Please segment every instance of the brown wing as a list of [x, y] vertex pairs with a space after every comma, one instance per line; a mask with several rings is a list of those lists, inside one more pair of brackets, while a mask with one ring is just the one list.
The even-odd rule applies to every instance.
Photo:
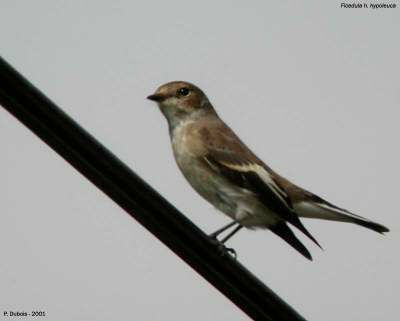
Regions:
[[233, 132], [230, 128], [222, 124], [212, 130], [206, 127], [202, 128], [200, 132], [207, 151], [204, 157], [205, 161], [214, 169], [233, 183], [243, 188], [245, 188], [255, 193], [263, 205], [300, 230], [319, 246], [319, 244], [303, 225], [294, 211], [290, 198], [283, 187], [276, 178], [274, 172], [250, 151]]

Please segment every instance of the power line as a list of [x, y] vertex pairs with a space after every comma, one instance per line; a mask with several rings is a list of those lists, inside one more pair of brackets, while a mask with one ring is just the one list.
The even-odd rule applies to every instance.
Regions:
[[302, 317], [238, 262], [229, 255], [223, 255], [217, 243], [213, 241], [151, 187], [37, 89], [0, 57], [0, 104], [53, 149], [147, 229], [254, 320], [280, 320], [305, 321]]

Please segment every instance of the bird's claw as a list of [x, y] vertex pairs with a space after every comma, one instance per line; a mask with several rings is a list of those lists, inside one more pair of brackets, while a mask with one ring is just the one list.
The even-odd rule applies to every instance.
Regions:
[[216, 238], [216, 240], [218, 243], [218, 250], [222, 256], [228, 256], [228, 255], [235, 259], [237, 258], [237, 254], [235, 250], [236, 249], [226, 247], [225, 245], [218, 240]]
[[226, 253], [230, 255], [233, 259], [237, 259], [237, 254], [235, 250], [236, 249], [230, 248], [228, 248], [224, 246], [224, 249]]

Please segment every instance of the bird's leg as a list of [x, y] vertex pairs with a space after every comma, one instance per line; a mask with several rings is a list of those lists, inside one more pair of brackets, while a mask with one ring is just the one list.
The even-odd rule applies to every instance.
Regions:
[[224, 250], [231, 255], [236, 259], [237, 258], [237, 254], [235, 250], [233, 248], [229, 248], [224, 245], [225, 242], [229, 239], [241, 229], [244, 227], [238, 223], [238, 226], [226, 236], [220, 241], [220, 243]]
[[228, 224], [217, 230], [209, 235], [211, 238], [215, 238], [216, 239], [218, 235], [222, 233], [223, 232], [236, 224], [240, 224], [236, 221], [233, 221]]
[[[219, 229], [213, 233], [209, 235], [211, 237], [217, 241], [219, 246], [219, 249], [223, 254], [228, 253], [234, 257], [236, 259], [237, 255], [235, 250], [232, 248], [228, 248], [223, 244], [240, 230], [243, 226], [237, 221], [233, 221]], [[235, 223], [239, 225], [231, 232], [220, 241], [217, 238], [217, 236], [231, 227], [235, 225]]]
[[220, 241], [223, 244], [235, 234], [241, 229], [244, 227], [238, 223], [238, 226], [226, 236]]

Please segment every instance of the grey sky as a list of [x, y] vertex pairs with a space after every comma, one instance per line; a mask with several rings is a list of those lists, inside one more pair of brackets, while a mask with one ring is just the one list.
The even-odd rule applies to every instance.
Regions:
[[[212, 231], [228, 221], [193, 191], [178, 171], [171, 153], [166, 123], [154, 104], [144, 99], [159, 85], [169, 80], [187, 80], [201, 86], [220, 114], [255, 152], [275, 169], [296, 183], [343, 207], [388, 226], [392, 231], [384, 237], [354, 225], [304, 220], [305, 224], [326, 250], [322, 251], [303, 238], [315, 261], [309, 262], [271, 233], [242, 231], [230, 243], [239, 253], [239, 260], [309, 320], [364, 320], [395, 319], [398, 301], [400, 221], [397, 207], [399, 171], [399, 105], [400, 9], [340, 9], [340, 1], [278, 1], [274, 2], [194, 1], [4, 1], [0, 2], [0, 51], [2, 56], [204, 230]], [[247, 320], [246, 316], [17, 121], [0, 107], [0, 196], [0, 320], [4, 320], [2, 311], [46, 311], [48, 320], [161, 320]]]

